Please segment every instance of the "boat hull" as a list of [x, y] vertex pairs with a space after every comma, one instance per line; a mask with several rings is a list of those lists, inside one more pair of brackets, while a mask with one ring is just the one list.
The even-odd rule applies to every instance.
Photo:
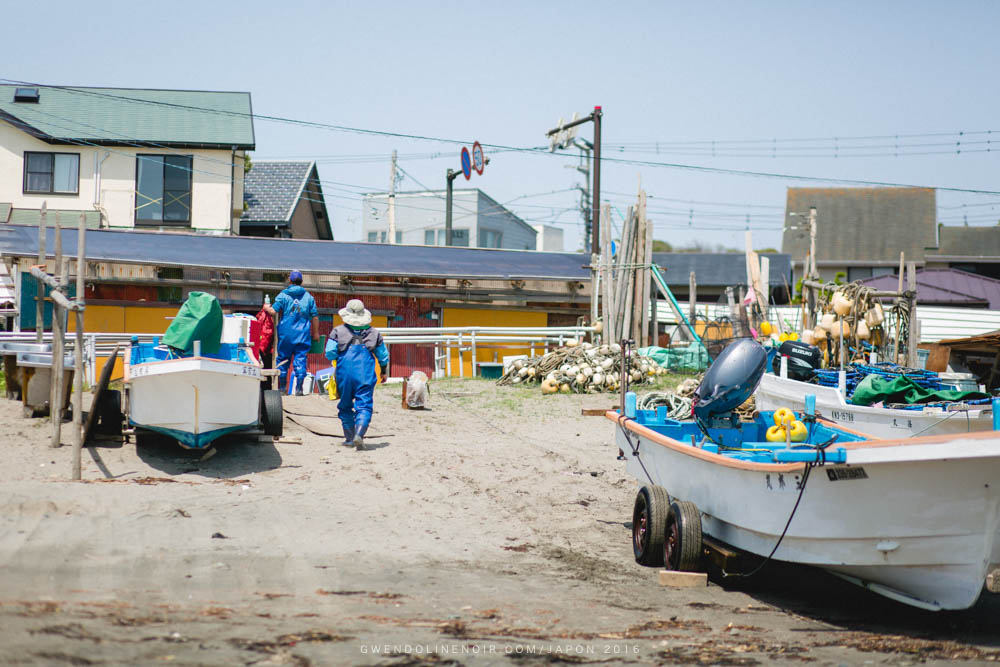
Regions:
[[260, 368], [253, 364], [197, 357], [136, 364], [127, 368], [129, 422], [134, 426], [159, 432], [174, 438], [184, 447], [203, 448], [222, 435], [255, 427], [259, 424], [260, 404]]
[[837, 423], [877, 438], [897, 438], [915, 435], [930, 435], [953, 434], [992, 430], [992, 410], [975, 408], [967, 411], [921, 410], [904, 410], [853, 405], [846, 402], [840, 392], [836, 388], [817, 385], [774, 375], [769, 373], [764, 375], [754, 395], [757, 408], [761, 410], [774, 410], [784, 406], [797, 411], [803, 411], [805, 395], [811, 394], [816, 396], [816, 409], [823, 416]]
[[[1000, 522], [1000, 438], [993, 432], [951, 438], [949, 442], [929, 438], [873, 445], [873, 441], [846, 444], [848, 464], [814, 467], [787, 533], [774, 555], [774, 559], [820, 567], [854, 580], [880, 594], [926, 609], [965, 609], [979, 598], [990, 563], [994, 561]], [[631, 421], [616, 428], [616, 441], [626, 458], [628, 471], [641, 482], [663, 486], [671, 497], [694, 502], [702, 514], [703, 532], [733, 546], [764, 557], [774, 549], [797, 500], [805, 468], [804, 464], [768, 464], [737, 461], [674, 441]], [[957, 453], [953, 458], [944, 458], [944, 448]]]

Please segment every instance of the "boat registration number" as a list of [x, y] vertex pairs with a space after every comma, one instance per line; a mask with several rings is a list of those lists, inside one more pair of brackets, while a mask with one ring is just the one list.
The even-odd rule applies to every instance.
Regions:
[[827, 467], [826, 471], [828, 478], [832, 482], [847, 480], [867, 479], [868, 477], [863, 467]]
[[831, 410], [831, 418], [836, 421], [850, 422], [852, 423], [855, 421], [853, 413], [848, 411], [836, 410]]
[[242, 375], [250, 376], [258, 378], [260, 377], [259, 369], [255, 366], [243, 366], [241, 370], [242, 370]]

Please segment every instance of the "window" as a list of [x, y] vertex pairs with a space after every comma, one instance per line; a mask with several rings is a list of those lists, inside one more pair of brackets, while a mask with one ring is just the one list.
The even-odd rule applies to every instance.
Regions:
[[191, 190], [192, 156], [164, 155], [137, 155], [136, 200], [136, 224], [191, 224]]
[[381, 243], [385, 243], [387, 238], [387, 233], [386, 231], [382, 231], [379, 238]]
[[861, 280], [872, 277], [872, 267], [848, 267], [847, 276], [848, 283], [857, 280]]
[[369, 243], [373, 243], [377, 242], [377, 232], [368, 232], [367, 239]]
[[[452, 241], [451, 245], [457, 247], [469, 247], [469, 236], [468, 229], [458, 229], [452, 228]], [[446, 231], [441, 228], [438, 232], [438, 245], [446, 246]]]
[[397, 244], [401, 244], [402, 242], [402, 232], [400, 231], [396, 231], [395, 234], [395, 243]]
[[483, 229], [480, 234], [479, 247], [486, 248], [500, 248], [502, 240], [502, 233], [493, 230]]
[[25, 156], [24, 193], [61, 194], [77, 194], [79, 182], [79, 154], [26, 152]]
[[428, 245], [430, 246], [435, 245], [435, 230], [425, 230], [424, 245]]

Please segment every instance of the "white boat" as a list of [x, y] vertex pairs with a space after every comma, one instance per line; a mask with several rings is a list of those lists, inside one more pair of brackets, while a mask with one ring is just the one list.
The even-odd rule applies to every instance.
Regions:
[[929, 610], [970, 608], [978, 599], [990, 568], [1000, 560], [1000, 432], [983, 432], [877, 440], [820, 418], [809, 424], [809, 439], [804, 443], [767, 442], [764, 431], [773, 415], [763, 411], [757, 422], [741, 423], [715, 413], [705, 400], [710, 392], [733, 399], [719, 410], [731, 410], [750, 394], [760, 376], [747, 378], [736, 390], [710, 377], [714, 368], [725, 361], [731, 345], [713, 365], [698, 391], [703, 410], [696, 400], [695, 415], [701, 422], [669, 420], [662, 411], [610, 411], [606, 416], [616, 423], [616, 440], [627, 469], [642, 484], [633, 518], [633, 547], [640, 563], [695, 570], [702, 553], [702, 533], [756, 556], [820, 567], [892, 599]]
[[816, 408], [821, 415], [837, 423], [877, 438], [898, 438], [919, 435], [953, 434], [989, 430], [994, 426], [991, 406], [967, 406], [962, 409], [950, 410], [939, 407], [927, 407], [920, 409], [900, 409], [854, 405], [847, 402], [841, 392], [836, 387], [822, 386], [773, 374], [765, 373], [754, 395], [757, 408], [763, 410], [773, 410], [784, 407], [799, 411], [804, 410], [805, 395], [814, 395], [816, 399]]
[[203, 354], [196, 342], [193, 354], [181, 356], [154, 338], [153, 343], [140, 343], [134, 339], [125, 356], [124, 379], [127, 394], [126, 407], [129, 424], [136, 428], [159, 432], [176, 439], [183, 447], [197, 449], [204, 448], [215, 439], [228, 433], [263, 426], [266, 433], [280, 436], [282, 421], [280, 392], [261, 389], [262, 368], [245, 345], [222, 343], [217, 354]]

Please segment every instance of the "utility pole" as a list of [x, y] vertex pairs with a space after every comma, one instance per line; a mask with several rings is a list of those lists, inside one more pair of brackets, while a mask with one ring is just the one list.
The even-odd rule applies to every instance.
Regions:
[[396, 229], [395, 220], [395, 202], [397, 155], [395, 148], [392, 153], [391, 163], [390, 186], [388, 201], [388, 244], [395, 244]]
[[598, 227], [595, 223], [600, 220], [600, 186], [601, 128], [603, 112], [600, 106], [595, 106], [591, 114], [583, 118], [564, 124], [560, 123], [559, 127], [550, 130], [545, 134], [550, 137], [587, 122], [594, 122], [594, 139], [592, 143], [594, 160], [593, 171], [593, 184], [591, 197], [590, 232], [590, 245], [592, 254], [599, 254], [600, 246], [600, 235]]
[[[809, 223], [810, 245], [809, 255], [807, 265], [803, 273], [804, 279], [814, 280], [818, 280], [818, 273], [815, 252], [816, 254], [817, 214], [817, 210], [815, 206], [811, 206], [809, 214]], [[810, 288], [805, 288], [807, 291], [807, 311], [811, 316], [810, 326], [816, 326], [819, 320], [816, 311], [816, 294], [814, 289]]]

